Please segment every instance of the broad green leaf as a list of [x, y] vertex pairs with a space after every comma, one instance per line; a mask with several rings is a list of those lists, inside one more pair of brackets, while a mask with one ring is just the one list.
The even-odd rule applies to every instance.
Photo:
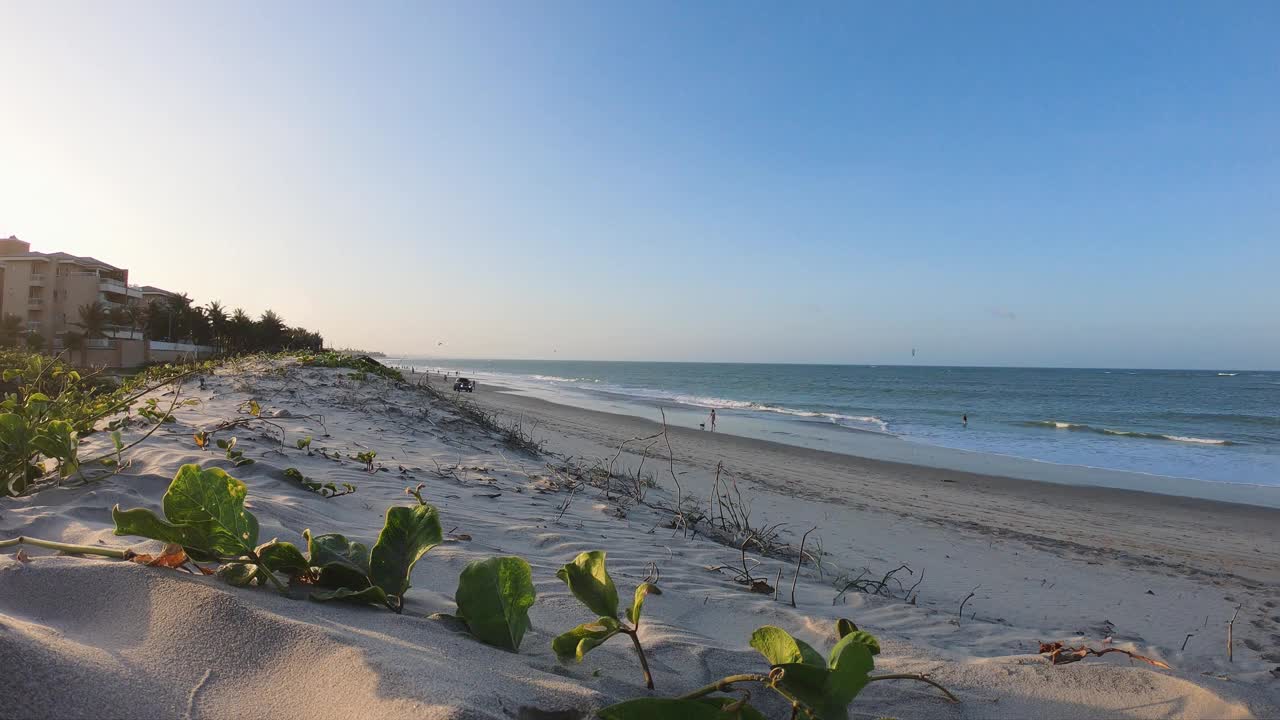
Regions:
[[[877, 638], [865, 631], [859, 630], [855, 630], [841, 636], [841, 640], [851, 637], [855, 638], [855, 641], [866, 645], [870, 651], [871, 656], [880, 654], [880, 647]], [[835, 649], [834, 647], [830, 656], [830, 661], [834, 662], [837, 656], [835, 651], [839, 646], [838, 643]]]
[[288, 542], [282, 542], [274, 539], [256, 548], [256, 552], [263, 566], [274, 572], [279, 572], [291, 578], [307, 574], [310, 570], [310, 564], [308, 560], [296, 546]]
[[114, 448], [117, 452], [121, 451], [123, 448], [122, 434], [118, 429], [111, 432], [110, 436], [112, 440]]
[[557, 571], [556, 576], [566, 583], [573, 594], [585, 605], [597, 615], [617, 618], [618, 597], [616, 588], [606, 568], [606, 552], [598, 550], [579, 554], [571, 563], [565, 565]]
[[349, 542], [345, 536], [338, 534], [328, 534], [312, 536], [310, 530], [305, 530], [303, 534], [307, 541], [311, 565], [320, 568], [321, 572], [317, 584], [331, 588], [347, 588], [361, 590], [369, 586], [369, 549], [359, 542]]
[[839, 641], [832, 649], [830, 663], [832, 674], [829, 690], [830, 696], [846, 705], [851, 702], [869, 681], [868, 677], [874, 666], [873, 653], [870, 645], [865, 644], [864, 633], [851, 633]]
[[243, 507], [247, 492], [246, 485], [218, 468], [200, 469], [195, 463], [180, 467], [163, 499], [164, 516], [172, 523], [202, 526], [209, 535], [211, 550], [225, 557], [248, 555], [256, 547], [258, 538], [258, 523], [255, 517]]
[[117, 504], [112, 511], [112, 516], [115, 523], [114, 535], [143, 537], [181, 545], [194, 560], [208, 560], [218, 555], [211, 548], [212, 540], [206, 527], [202, 525], [173, 524], [165, 521], [149, 510], [141, 508], [124, 511]]
[[46, 457], [58, 460], [64, 477], [74, 471], [77, 465], [78, 445], [78, 437], [70, 423], [59, 420], [54, 420], [49, 422], [36, 434], [31, 443], [33, 447]]
[[436, 508], [430, 505], [419, 505], [415, 507], [395, 506], [388, 508], [382, 530], [370, 556], [370, 580], [390, 597], [401, 598], [410, 586], [410, 577], [414, 564], [429, 550], [442, 541], [442, 530]]
[[837, 624], [836, 626], [838, 639], [841, 639], [850, 633], [858, 630], [858, 627], [850, 620], [843, 618], [837, 620]]
[[645, 582], [636, 587], [632, 606], [626, 610], [627, 619], [631, 622], [633, 626], [638, 626], [646, 596], [650, 594], [657, 595], [662, 595], [660, 588], [654, 583]]
[[552, 648], [558, 658], [563, 661], [574, 658], [580, 663], [586, 653], [620, 632], [620, 624], [616, 618], [610, 617], [601, 617], [594, 623], [582, 624], [554, 638], [552, 642]]
[[529, 564], [520, 557], [496, 557], [470, 563], [462, 571], [456, 596], [458, 614], [477, 638], [488, 644], [516, 651], [530, 625], [528, 610], [535, 602], [536, 593]]
[[326, 591], [315, 591], [310, 594], [311, 600], [322, 601], [338, 600], [360, 604], [374, 604], [385, 605], [387, 601], [387, 595], [378, 586], [372, 586], [359, 590], [343, 588]]
[[764, 720], [764, 716], [750, 706], [744, 706], [736, 713], [725, 712], [723, 708], [738, 702], [738, 698], [728, 697], [707, 697], [691, 700], [668, 698], [639, 698], [612, 705], [598, 711], [598, 717], [602, 720], [731, 720], [736, 717], [745, 720]]
[[817, 651], [807, 644], [775, 626], [762, 626], [752, 633], [750, 645], [764, 655], [771, 665], [781, 665], [793, 663], [801, 663], [818, 667], [826, 667], [827, 663]]

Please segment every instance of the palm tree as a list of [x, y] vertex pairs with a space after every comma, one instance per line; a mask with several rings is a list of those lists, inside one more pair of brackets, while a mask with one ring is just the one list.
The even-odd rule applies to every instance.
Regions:
[[16, 346], [23, 331], [23, 319], [16, 315], [12, 314], [5, 314], [0, 320], [0, 345], [7, 347], [11, 347]]
[[88, 338], [98, 338], [105, 337], [105, 329], [109, 321], [108, 312], [99, 301], [82, 305], [78, 308], [79, 322], [71, 323], [84, 330], [84, 335]]
[[108, 323], [112, 328], [117, 330], [129, 325], [129, 316], [125, 305], [113, 305], [107, 312]]
[[183, 324], [188, 318], [188, 313], [191, 303], [190, 297], [184, 292], [171, 295], [167, 298], [166, 305], [168, 320], [168, 340], [175, 343], [179, 338], [190, 336], [189, 327], [184, 329]]
[[225, 310], [223, 306], [220, 302], [215, 300], [210, 302], [203, 311], [210, 325], [214, 344], [218, 347], [219, 351], [223, 350], [226, 340], [228, 318]]
[[254, 323], [250, 316], [241, 308], [236, 308], [233, 312], [229, 322], [228, 333], [231, 347], [238, 352], [243, 352], [249, 349], [253, 340]]
[[260, 349], [268, 351], [277, 351], [282, 349], [285, 334], [286, 326], [282, 318], [272, 310], [268, 309], [261, 316], [257, 324], [258, 335], [261, 345]]
[[139, 326], [146, 327], [149, 305], [142, 303], [131, 303], [124, 307], [131, 333], [131, 337], [135, 337]]

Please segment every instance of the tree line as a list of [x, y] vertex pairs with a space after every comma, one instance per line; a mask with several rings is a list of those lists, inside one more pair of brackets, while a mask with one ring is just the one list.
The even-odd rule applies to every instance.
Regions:
[[[280, 315], [269, 308], [255, 320], [240, 307], [228, 312], [220, 302], [212, 301], [204, 306], [197, 306], [185, 292], [152, 302], [109, 307], [98, 301], [80, 306], [77, 310], [77, 320], [69, 323], [76, 328], [63, 335], [64, 347], [72, 351], [83, 350], [87, 340], [108, 337], [108, 330], [129, 330], [134, 337], [140, 332], [151, 341], [184, 342], [213, 346], [221, 353], [272, 352], [291, 349], [319, 351], [323, 346], [322, 335], [304, 328], [288, 326]], [[26, 331], [23, 318], [7, 313], [0, 321], [0, 346], [15, 347], [23, 345], [34, 351], [45, 350], [45, 338], [40, 334]]]

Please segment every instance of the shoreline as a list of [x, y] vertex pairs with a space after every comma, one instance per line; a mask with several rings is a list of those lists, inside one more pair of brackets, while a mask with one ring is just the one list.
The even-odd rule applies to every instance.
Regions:
[[[992, 452], [953, 448], [858, 428], [841, 428], [840, 432], [853, 434], [867, 441], [867, 454], [828, 449], [719, 430], [715, 432], [696, 430], [682, 425], [668, 424], [673, 431], [737, 438], [744, 441], [800, 451], [898, 466], [908, 471], [914, 469], [948, 471], [1024, 483], [1072, 487], [1084, 487], [1164, 497], [1280, 510], [1280, 486], [1224, 482], [1054, 462]], [[660, 428], [661, 421], [622, 411], [615, 412], [563, 402], [495, 380], [488, 380], [480, 386], [481, 397], [493, 392], [528, 401], [611, 417], [636, 419]], [[650, 407], [657, 413], [663, 405], [637, 402], [637, 406]], [[889, 452], [877, 451], [891, 444], [900, 448]], [[678, 408], [673, 411], [687, 415], [687, 408]]]
[[[729, 407], [720, 408], [720, 434], [731, 433], [741, 437], [860, 458], [1054, 484], [1095, 486], [1258, 506], [1280, 509], [1280, 485], [1269, 484], [1269, 476], [1239, 478], [1231, 473], [1230, 464], [1208, 477], [1147, 469], [1123, 469], [1126, 463], [1110, 464], [1102, 457], [1096, 465], [1080, 459], [1056, 459], [1019, 451], [1019, 445], [993, 445], [985, 441], [981, 447], [968, 447], [905, 434], [835, 423], [812, 422], [788, 423], [785, 418], [763, 417]], [[598, 394], [569, 387], [545, 386], [488, 374], [484, 370], [465, 374], [481, 378], [480, 388], [501, 388], [518, 395], [570, 407], [661, 422], [660, 412], [665, 411], [668, 425], [693, 430], [706, 420], [707, 408], [653, 398], [624, 396], [606, 392]]]
[[[849, 491], [858, 493], [858, 510], [904, 516], [928, 523], [1064, 548], [1083, 554], [1104, 553], [1174, 568], [1216, 574], [1225, 570], [1253, 582], [1280, 583], [1280, 569], [1270, 559], [1280, 555], [1280, 509], [1268, 506], [1097, 485], [1059, 483], [861, 457], [728, 434], [668, 426], [678, 462], [702, 472], [692, 478], [692, 486], [705, 491], [716, 461], [744, 474], [762, 490], [793, 498], [835, 505], [847, 504]], [[536, 423], [532, 433], [554, 431], [574, 454], [590, 459], [611, 454], [622, 441], [658, 431], [662, 424], [644, 418], [580, 408], [522, 394], [491, 382], [466, 398], [507, 417]], [[1075, 528], [1086, 526], [1130, 540], [1140, 530], [1149, 536], [1149, 552], [1125, 551], [1126, 542], [1081, 543]], [[1184, 542], [1170, 527], [1212, 528], [1210, 548], [1199, 537], [1195, 543]], [[1259, 548], [1232, 548], [1239, 536], [1258, 541]], [[794, 482], [797, 475], [807, 478], [804, 486]]]

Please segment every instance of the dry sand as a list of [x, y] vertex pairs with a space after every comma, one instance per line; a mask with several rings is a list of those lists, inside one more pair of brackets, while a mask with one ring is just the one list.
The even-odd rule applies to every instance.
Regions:
[[[183, 462], [224, 467], [249, 484], [249, 503], [262, 525], [262, 535], [300, 543], [304, 527], [372, 542], [388, 505], [405, 502], [404, 487], [422, 481], [452, 536], [417, 563], [404, 614], [281, 596], [263, 588], [235, 589], [217, 580], [110, 560], [64, 557], [29, 547], [30, 563], [0, 557], [0, 718], [575, 718], [618, 700], [646, 695], [632, 650], [624, 640], [610, 641], [578, 665], [558, 664], [548, 644], [555, 634], [590, 619], [553, 572], [583, 549], [607, 549], [611, 571], [625, 593], [657, 562], [665, 594], [650, 599], [642, 631], [660, 696], [679, 694], [730, 673], [765, 670], [764, 660], [746, 644], [754, 627], [774, 623], [823, 648], [834, 642], [833, 619], [847, 616], [882, 639], [878, 672], [927, 672], [962, 698], [952, 705], [923, 683], [875, 682], [851, 706], [851, 716], [915, 718], [1280, 717], [1280, 681], [1269, 672], [1280, 664], [1280, 511], [1097, 488], [1059, 486], [871, 461], [733, 437], [673, 429], [674, 467], [685, 493], [706, 497], [717, 461], [732, 471], [757, 523], [783, 523], [788, 543], [815, 525], [809, 548], [822, 544], [822, 569], [806, 565], [790, 608], [791, 561], [748, 554], [758, 577], [785, 576], [782, 598], [749, 593], [716, 566], [742, 562], [737, 549], [668, 529], [669, 512], [605, 498], [596, 488], [557, 493], [547, 464], [561, 460], [524, 455], [457, 417], [447, 404], [383, 380], [353, 381], [346, 371], [258, 366], [224, 369], [193, 395], [202, 401], [132, 452], [125, 472], [89, 484], [0, 501], [0, 534], [154, 550], [158, 544], [112, 535], [111, 505], [157, 507], [169, 481]], [[500, 554], [521, 554], [532, 564], [539, 597], [519, 655], [482, 645], [431, 613], [452, 611], [458, 573], [468, 561]], [[628, 438], [655, 430], [647, 421], [571, 408], [482, 389], [474, 400], [524, 424], [553, 451], [594, 463]], [[199, 452], [190, 433], [229, 418], [252, 396], [289, 435], [285, 449], [255, 433], [239, 433], [239, 446], [258, 462], [235, 470], [217, 451]], [[877, 577], [905, 562], [919, 581], [917, 604], [855, 592], [836, 599], [835, 576], [864, 568]], [[1174, 672], [1131, 663], [1118, 654], [1055, 668], [1036, 652], [1039, 640], [1102, 645], [1108, 635], [1115, 646], [1166, 660]], [[295, 437], [346, 455], [374, 448], [387, 472], [365, 473], [354, 459], [339, 463], [292, 449]], [[315, 478], [357, 484], [357, 494], [326, 500], [283, 479], [286, 466]], [[666, 466], [647, 459], [662, 487], [649, 491], [649, 504], [671, 506], [675, 493]], [[1225, 658], [1225, 623], [1238, 604], [1234, 664]], [[756, 692], [771, 718], [788, 712]], [[624, 454], [619, 463], [634, 468], [640, 458]], [[955, 610], [971, 590], [962, 621]], [[436, 464], [458, 468], [442, 478]]]

